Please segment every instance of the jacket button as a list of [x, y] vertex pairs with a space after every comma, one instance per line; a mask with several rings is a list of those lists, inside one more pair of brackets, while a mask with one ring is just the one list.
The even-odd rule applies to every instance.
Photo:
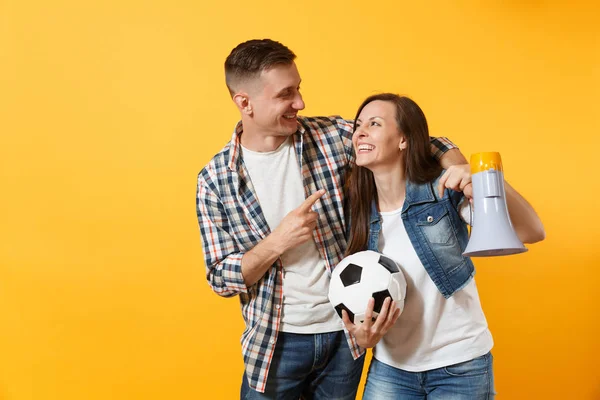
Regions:
[[427, 218], [427, 222], [429, 222], [429, 223], [433, 222], [433, 218], [432, 216], [428, 216]]

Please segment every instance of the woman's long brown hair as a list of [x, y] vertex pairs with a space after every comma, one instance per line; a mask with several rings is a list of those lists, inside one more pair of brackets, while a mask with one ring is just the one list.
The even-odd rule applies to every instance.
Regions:
[[[354, 132], [357, 127], [356, 120], [366, 105], [377, 100], [389, 102], [396, 106], [396, 121], [400, 135], [406, 136], [407, 146], [402, 152], [405, 162], [406, 180], [420, 184], [432, 181], [440, 174], [442, 169], [438, 162], [433, 158], [431, 151], [428, 127], [426, 118], [420, 107], [410, 98], [390, 93], [383, 93], [368, 97], [361, 105], [357, 112], [354, 125]], [[372, 172], [366, 168], [354, 165], [347, 183], [347, 195], [351, 227], [346, 255], [367, 249], [367, 245], [370, 221], [371, 204], [374, 200], [377, 205], [378, 200], [376, 186]]]

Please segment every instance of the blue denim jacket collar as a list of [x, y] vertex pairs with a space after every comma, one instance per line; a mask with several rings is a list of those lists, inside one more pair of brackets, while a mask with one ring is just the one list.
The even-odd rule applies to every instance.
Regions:
[[407, 180], [406, 189], [406, 194], [405, 203], [402, 211], [404, 211], [413, 205], [425, 203], [435, 201], [437, 198], [433, 189], [432, 184], [428, 182], [423, 184], [414, 183]]
[[375, 200], [373, 200], [371, 204], [371, 212], [370, 221], [371, 225], [375, 223], [380, 222], [381, 218], [381, 217], [377, 208], [377, 204]]
[[[403, 213], [411, 206], [424, 203], [432, 202], [439, 198], [436, 194], [431, 183], [420, 184], [407, 181], [406, 186], [406, 190], [405, 201], [402, 210]], [[374, 223], [380, 222], [381, 218], [378, 210], [376, 201], [374, 199], [371, 204], [371, 212], [370, 221], [372, 228]]]

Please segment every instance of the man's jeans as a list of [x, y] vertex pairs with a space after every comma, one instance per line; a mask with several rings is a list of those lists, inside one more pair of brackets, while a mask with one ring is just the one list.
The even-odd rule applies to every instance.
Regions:
[[241, 390], [241, 399], [253, 400], [258, 399], [299, 400], [302, 395], [302, 399], [354, 400], [356, 395], [363, 367], [365, 355], [354, 361], [343, 330], [324, 334], [298, 334], [279, 332], [276, 347], [267, 380], [265, 393], [259, 393], [248, 386], [246, 375], [244, 374]]
[[492, 365], [493, 358], [490, 352], [482, 356], [466, 362], [422, 372], [410, 372], [392, 367], [373, 358], [369, 370], [363, 400], [392, 400], [396, 399], [409, 400], [486, 400], [493, 399], [495, 394]]

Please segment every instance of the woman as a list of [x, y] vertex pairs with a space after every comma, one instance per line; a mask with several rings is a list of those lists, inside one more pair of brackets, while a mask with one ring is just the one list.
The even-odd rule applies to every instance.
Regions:
[[[358, 110], [352, 138], [357, 160], [348, 185], [351, 225], [347, 255], [367, 249], [383, 253], [395, 260], [402, 269], [407, 280], [407, 294], [403, 315], [388, 298], [374, 324], [369, 314], [362, 325], [353, 325], [344, 312], [343, 318], [346, 326], [363, 348], [375, 347], [364, 393], [364, 399], [492, 399], [494, 394], [491, 348], [493, 343], [480, 303], [473, 275], [474, 268], [470, 258], [461, 256], [469, 239], [465, 221], [469, 221], [470, 205], [465, 196], [471, 193], [470, 165], [453, 166], [444, 172], [431, 156], [426, 118], [417, 104], [410, 99], [392, 94], [379, 94], [367, 98]], [[544, 239], [545, 232], [532, 206], [505, 182], [507, 204], [514, 228], [521, 241], [530, 244]]]

